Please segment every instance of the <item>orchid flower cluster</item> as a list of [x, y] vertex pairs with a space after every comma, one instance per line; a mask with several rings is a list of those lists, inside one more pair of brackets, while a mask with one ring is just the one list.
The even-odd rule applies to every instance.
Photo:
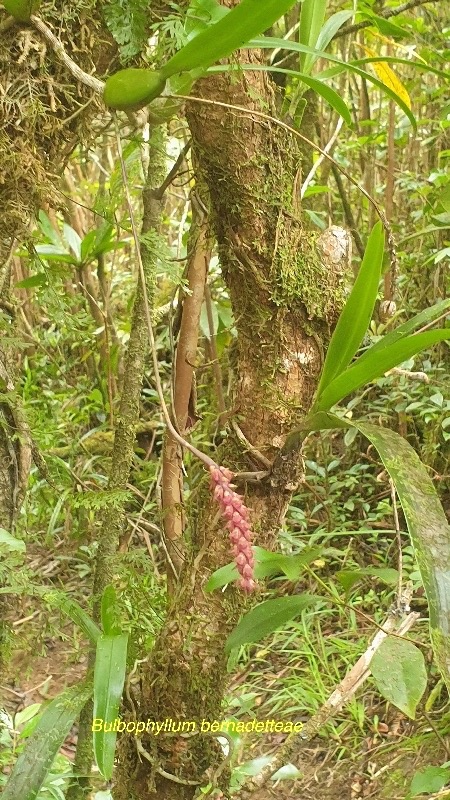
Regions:
[[249, 521], [249, 510], [245, 505], [243, 499], [235, 490], [231, 482], [233, 474], [229, 469], [215, 465], [210, 465], [211, 484], [214, 496], [220, 507], [222, 515], [226, 520], [226, 526], [228, 530], [237, 569], [240, 577], [238, 585], [243, 591], [252, 592], [256, 587], [254, 576], [254, 560], [252, 548], [252, 541], [253, 535]]

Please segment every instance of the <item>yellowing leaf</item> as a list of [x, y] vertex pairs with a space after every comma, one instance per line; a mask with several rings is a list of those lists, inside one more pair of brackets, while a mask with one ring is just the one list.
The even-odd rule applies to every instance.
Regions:
[[[388, 64], [381, 60], [372, 63], [373, 68], [377, 76], [382, 83], [396, 93], [401, 100], [411, 109], [411, 100], [409, 94], [404, 85]], [[363, 46], [364, 51], [371, 57], [377, 57], [378, 55], [375, 51], [370, 48]]]

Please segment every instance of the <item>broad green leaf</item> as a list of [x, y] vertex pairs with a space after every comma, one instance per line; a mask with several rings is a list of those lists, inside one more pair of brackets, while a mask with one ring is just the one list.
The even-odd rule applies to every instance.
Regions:
[[[359, 68], [356, 61], [344, 62], [339, 58], [322, 51], [317, 51], [302, 44], [282, 39], [267, 37], [259, 37], [253, 39], [248, 44], [249, 47], [266, 48], [278, 48], [296, 52], [302, 52], [312, 53], [320, 57], [336, 63], [340, 65], [340, 71], [345, 70], [353, 72], [376, 86], [397, 103], [397, 104], [403, 111], [410, 121], [414, 129], [418, 128], [415, 118], [407, 104], [389, 87], [370, 73]], [[408, 62], [410, 65], [419, 66], [423, 69], [435, 72], [433, 68], [418, 62]], [[320, 77], [324, 78], [326, 74], [322, 72]], [[368, 62], [365, 58], [361, 63]]]
[[227, 639], [224, 650], [228, 652], [233, 648], [248, 643], [259, 641], [300, 614], [306, 608], [318, 602], [319, 598], [306, 594], [300, 594], [266, 601], [258, 605], [241, 618], [240, 622]]
[[[328, 553], [330, 549], [319, 546], [305, 548], [300, 553], [293, 555], [287, 555], [268, 551], [258, 546], [252, 547], [255, 558], [255, 576], [258, 581], [269, 576], [283, 572], [289, 580], [296, 581], [305, 566], [311, 563], [323, 555]], [[211, 592], [235, 581], [239, 576], [234, 561], [217, 570], [210, 576], [204, 588], [205, 592]]]
[[[204, 590], [207, 592], [211, 592], [217, 589], [232, 583], [237, 580], [239, 576], [234, 562], [231, 562], [213, 572], [204, 586]], [[255, 568], [255, 576], [256, 574], [256, 566]]]
[[55, 260], [66, 263], [75, 264], [77, 263], [76, 259], [66, 250], [64, 249], [62, 245], [37, 244], [34, 249], [38, 255], [42, 256], [45, 260]]
[[39, 212], [39, 227], [46, 237], [53, 245], [61, 247], [62, 243], [61, 237], [59, 231], [55, 230], [51, 223], [49, 218], [45, 212], [41, 209]]
[[361, 17], [370, 20], [384, 36], [403, 38], [408, 36], [408, 31], [386, 19], [366, 10], [365, 12], [360, 14]]
[[325, 550], [322, 546], [304, 548], [300, 553], [289, 555], [279, 553], [275, 553], [258, 548], [262, 553], [259, 554], [259, 568], [257, 578], [275, 574], [283, 572], [290, 581], [296, 581], [306, 566], [315, 561], [325, 554]]
[[389, 585], [396, 585], [398, 578], [398, 571], [392, 568], [384, 567], [386, 568], [367, 567], [363, 568], [350, 570], [341, 570], [336, 573], [337, 580], [340, 582], [346, 592], [347, 592], [359, 581], [366, 577], [374, 577]]
[[70, 729], [81, 710], [92, 694], [92, 687], [85, 684], [78, 684], [67, 690], [53, 700], [43, 712], [41, 717], [32, 734], [26, 742], [22, 751], [19, 756], [2, 794], [2, 800], [34, 800], [38, 795], [53, 762]]
[[409, 443], [394, 431], [358, 421], [353, 423], [375, 446], [385, 467], [393, 481], [401, 503], [415, 552], [417, 561], [428, 600], [431, 637], [437, 665], [441, 672], [446, 683], [450, 688], [450, 634], [448, 621], [450, 617], [450, 527], [434, 486], [425, 466]]
[[370, 668], [377, 687], [383, 697], [397, 707], [410, 718], [414, 719], [417, 706], [427, 687], [427, 674], [423, 654], [415, 645], [404, 639], [397, 637], [387, 637], [375, 653], [370, 664]]
[[121, 630], [118, 619], [118, 615], [117, 596], [115, 588], [112, 584], [105, 587], [102, 597], [101, 604], [101, 616], [103, 631], [107, 636], [116, 636], [120, 634]]
[[438, 793], [450, 780], [450, 767], [445, 767], [429, 766], [421, 770], [416, 772], [411, 782], [410, 792], [413, 797], [423, 794], [431, 794]]
[[187, 13], [184, 27], [189, 39], [196, 35], [203, 30], [218, 21], [230, 11], [227, 7], [219, 5], [218, 0], [191, 0]]
[[[315, 48], [321, 30], [324, 22], [327, 5], [327, 0], [303, 0], [301, 7], [300, 17], [299, 40], [301, 44]], [[314, 62], [315, 57], [310, 54], [301, 54], [300, 59], [300, 64], [301, 70], [307, 74], [309, 73]]]
[[446, 310], [450, 309], [450, 299], [440, 301], [440, 302], [422, 311], [404, 323], [385, 335], [377, 342], [365, 351], [358, 359], [358, 363], [363, 363], [367, 358], [371, 358], [375, 355], [406, 336], [419, 327], [425, 325], [444, 314]]
[[16, 283], [15, 286], [18, 288], [34, 288], [40, 286], [46, 285], [48, 283], [47, 276], [43, 273], [35, 274]]
[[98, 230], [90, 230], [83, 238], [81, 242], [80, 251], [80, 261], [85, 262], [93, 253], [95, 249], [95, 245], [98, 233]]
[[178, 73], [187, 72], [199, 68], [205, 68], [222, 58], [229, 56], [233, 51], [243, 46], [253, 37], [269, 28], [295, 4], [294, 0], [242, 0], [228, 14], [193, 38], [180, 50], [161, 68], [160, 72], [163, 78], [167, 79]]
[[238, 72], [242, 70], [259, 71], [288, 74], [299, 79], [319, 95], [343, 118], [347, 125], [352, 126], [352, 120], [350, 112], [345, 102], [337, 92], [322, 81], [295, 70], [263, 65], [240, 64], [237, 66], [233, 64], [228, 64], [212, 67], [208, 70], [208, 74], [216, 72]]
[[328, 384], [314, 403], [313, 412], [320, 411], [326, 411], [349, 394], [379, 377], [389, 370], [423, 350], [428, 348], [439, 342], [450, 339], [450, 330], [439, 329], [407, 336], [384, 349], [371, 354], [369, 349], [362, 360], [358, 359], [353, 365]]
[[384, 233], [381, 221], [378, 221], [371, 231], [360, 268], [352, 290], [341, 313], [329, 345], [317, 392], [318, 398], [334, 378], [347, 368], [358, 349], [368, 328], [376, 301], [381, 272], [384, 248]]
[[0, 551], [5, 550], [25, 552], [26, 548], [25, 542], [13, 536], [4, 528], [0, 528]]
[[64, 239], [67, 243], [72, 251], [78, 263], [81, 259], [81, 239], [77, 232], [69, 225], [67, 223], [63, 223], [63, 235]]
[[90, 640], [95, 645], [102, 632], [100, 629], [86, 612], [79, 604], [79, 603], [70, 597], [64, 592], [56, 590], [52, 590], [44, 593], [44, 600], [53, 607], [57, 608], [69, 617], [83, 632]]
[[[94, 674], [94, 716], [93, 733], [94, 753], [97, 765], [102, 775], [108, 780], [112, 778], [117, 733], [111, 729], [118, 715], [125, 678], [128, 634], [123, 634], [118, 636], [103, 635], [98, 638]], [[95, 730], [96, 721], [101, 726], [101, 730]], [[105, 731], [105, 725], [109, 730]]]

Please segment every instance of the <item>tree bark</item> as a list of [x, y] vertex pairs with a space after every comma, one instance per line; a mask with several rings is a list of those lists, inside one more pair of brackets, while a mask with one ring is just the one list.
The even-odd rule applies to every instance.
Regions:
[[[341, 307], [343, 270], [325, 268], [315, 246], [315, 234], [302, 227], [297, 189], [300, 164], [296, 141], [274, 123], [252, 116], [251, 110], [276, 108], [272, 86], [262, 72], [246, 72], [238, 77], [222, 74], [202, 80], [196, 86], [199, 97], [246, 107], [248, 113], [192, 102], [187, 109], [198, 169], [209, 188], [222, 271], [231, 297], [238, 332], [235, 385], [229, 408], [250, 444], [272, 461], [287, 432], [310, 405], [322, 364], [322, 352]], [[167, 611], [167, 618], [141, 680], [142, 690], [134, 699], [138, 719], [195, 721], [219, 719], [227, 675], [223, 641], [250, 602], [232, 585], [223, 592], [204, 593], [204, 584], [211, 573], [231, 560], [229, 544], [205, 478], [194, 494], [196, 498], [190, 505], [189, 537], [184, 567]], [[191, 800], [199, 783], [207, 784], [210, 776], [226, 795], [229, 776], [226, 768], [221, 771], [223, 756], [214, 738], [203, 736], [182, 737], [144, 734], [137, 748], [133, 737], [124, 737], [115, 800], [135, 799]], [[259, 484], [246, 485], [246, 503], [251, 509], [257, 545], [272, 549], [293, 490], [300, 479], [299, 455], [291, 457], [289, 469]], [[230, 434], [216, 460], [236, 472], [258, 468], [250, 454], [243, 453], [239, 440]], [[243, 63], [261, 63], [260, 55], [253, 51], [240, 54]]]

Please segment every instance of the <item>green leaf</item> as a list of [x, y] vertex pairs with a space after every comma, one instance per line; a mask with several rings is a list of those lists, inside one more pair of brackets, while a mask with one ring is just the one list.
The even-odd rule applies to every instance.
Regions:
[[6, 529], [0, 527], [0, 552], [3, 550], [16, 551], [25, 552], [26, 548], [25, 542], [12, 536]]
[[383, 697], [397, 707], [410, 718], [414, 719], [417, 706], [427, 687], [427, 674], [423, 654], [415, 645], [404, 639], [397, 637], [387, 637], [375, 653], [370, 664], [370, 668], [377, 687]]
[[43, 272], [39, 274], [33, 275], [23, 280], [16, 283], [15, 286], [18, 288], [34, 288], [40, 286], [47, 285], [48, 282], [47, 277]]
[[324, 51], [337, 32], [353, 15], [353, 11], [349, 10], [343, 10], [345, 11], [340, 11], [332, 15], [324, 24], [316, 41], [314, 46], [319, 51]]
[[439, 329], [407, 336], [384, 349], [379, 349], [374, 354], [370, 352], [371, 348], [349, 368], [329, 383], [314, 403], [313, 412], [326, 411], [352, 392], [383, 375], [389, 370], [423, 350], [428, 348], [441, 341], [450, 339], [450, 330]]
[[45, 236], [53, 245], [61, 247], [62, 243], [59, 231], [56, 231], [51, 223], [49, 218], [43, 210], [39, 210], [39, 226], [41, 230]]
[[69, 225], [67, 223], [63, 223], [63, 236], [73, 253], [77, 262], [80, 262], [81, 258], [81, 239], [77, 232]]
[[[327, 0], [303, 0], [301, 5], [300, 20], [299, 39], [300, 43], [309, 47], [314, 48], [315, 47], [324, 22], [327, 5]], [[301, 54], [300, 59], [300, 66], [302, 71], [308, 74], [316, 58], [310, 54]]]
[[[289, 580], [296, 581], [306, 565], [311, 563], [323, 555], [329, 552], [329, 548], [325, 548], [321, 546], [304, 548], [301, 553], [290, 555], [268, 551], [263, 548], [256, 546], [252, 548], [255, 558], [255, 576], [257, 580], [263, 579], [269, 576], [283, 572]], [[211, 592], [237, 580], [239, 576], [234, 561], [215, 571], [208, 580], [204, 588], [205, 592]]]
[[112, 778], [117, 733], [111, 730], [105, 731], [104, 726], [112, 728], [115, 718], [117, 720], [125, 678], [128, 634], [124, 634], [117, 636], [101, 635], [97, 642], [96, 658], [94, 672], [94, 727], [96, 721], [101, 721], [101, 730], [93, 730], [94, 753], [97, 765], [102, 775], [108, 780]]
[[364, 352], [358, 359], [358, 363], [363, 363], [367, 358], [371, 358], [392, 344], [400, 340], [420, 326], [426, 325], [433, 320], [443, 315], [447, 309], [450, 309], [450, 299], [446, 299], [422, 311], [384, 336]]
[[118, 620], [117, 594], [114, 586], [111, 584], [105, 587], [102, 597], [101, 606], [101, 617], [103, 630], [106, 635], [111, 636], [116, 636], [121, 633], [121, 629]]
[[306, 594], [284, 597], [266, 601], [258, 605], [241, 618], [240, 622], [227, 639], [224, 651], [228, 652], [233, 648], [248, 643], [259, 641], [300, 614], [306, 608], [318, 602], [319, 598]]
[[47, 774], [63, 742], [79, 713], [92, 694], [92, 687], [85, 684], [77, 684], [58, 696], [47, 706], [42, 715], [32, 734], [26, 742], [16, 762], [2, 794], [2, 800], [35, 800], [45, 780]]
[[385, 567], [385, 568], [366, 567], [352, 570], [342, 570], [337, 572], [336, 576], [346, 592], [347, 592], [359, 581], [368, 576], [376, 578], [389, 585], [393, 585], [395, 586], [398, 580], [398, 571], [392, 568]]
[[353, 123], [350, 112], [345, 102], [337, 92], [322, 81], [295, 70], [263, 65], [239, 64], [226, 64], [212, 67], [208, 70], [208, 74], [219, 72], [237, 72], [249, 70], [250, 71], [260, 71], [287, 74], [297, 78], [311, 88], [327, 102], [343, 118], [347, 125], [352, 126]]
[[[450, 635], [448, 621], [450, 617], [450, 527], [433, 483], [425, 466], [409, 443], [394, 431], [364, 422], [342, 419], [334, 415], [321, 413], [313, 416], [304, 422], [305, 429], [312, 430], [351, 427], [358, 429], [375, 446], [388, 473], [393, 481], [400, 500], [411, 539], [428, 601], [431, 639], [436, 663], [450, 692]], [[296, 432], [292, 432], [291, 437], [295, 440]]]
[[384, 233], [381, 221], [378, 221], [373, 228], [369, 237], [362, 262], [352, 290], [341, 313], [329, 345], [317, 391], [318, 399], [324, 390], [336, 376], [340, 375], [348, 366], [358, 349], [368, 328], [376, 301], [381, 272], [384, 249]]
[[83, 238], [81, 242], [80, 251], [80, 261], [85, 262], [89, 257], [93, 255], [95, 249], [95, 245], [98, 233], [95, 229], [88, 232]]
[[408, 31], [386, 19], [377, 15], [370, 11], [366, 11], [360, 15], [363, 19], [366, 18], [372, 22], [384, 36], [403, 38], [408, 36]]
[[[358, 62], [344, 62], [337, 57], [323, 51], [319, 51], [301, 44], [283, 39], [268, 37], [253, 38], [248, 44], [247, 47], [265, 48], [272, 49], [276, 48], [303, 53], [312, 53], [318, 57], [326, 59], [340, 65], [339, 71], [346, 70], [353, 72], [376, 86], [380, 89], [388, 96], [395, 101], [397, 105], [401, 108], [410, 121], [414, 129], [417, 130], [417, 124], [415, 118], [407, 104], [389, 87], [370, 73], [359, 68], [356, 64]], [[434, 68], [429, 67], [420, 62], [409, 62], [409, 64], [435, 73]], [[321, 77], [325, 77], [325, 73], [321, 73]]]
[[95, 645], [102, 632], [100, 629], [81, 606], [64, 592], [56, 590], [43, 593], [44, 600], [50, 605], [57, 608], [69, 617], [83, 632], [90, 640]]
[[41, 244], [43, 245], [36, 245], [34, 249], [38, 255], [42, 256], [45, 260], [55, 260], [66, 263], [75, 264], [77, 263], [76, 259], [66, 250], [65, 250], [61, 244], [57, 245]]
[[190, 71], [199, 68], [206, 68], [220, 59], [228, 56], [235, 50], [245, 45], [248, 40], [269, 28], [295, 4], [295, 0], [246, 0], [242, 0], [228, 14], [193, 38], [166, 63], [160, 70], [161, 75], [166, 79], [178, 73]]
[[424, 769], [416, 772], [411, 782], [410, 792], [413, 797], [417, 796], [421, 794], [431, 794], [438, 793], [450, 780], [450, 767], [445, 767], [429, 766]]

